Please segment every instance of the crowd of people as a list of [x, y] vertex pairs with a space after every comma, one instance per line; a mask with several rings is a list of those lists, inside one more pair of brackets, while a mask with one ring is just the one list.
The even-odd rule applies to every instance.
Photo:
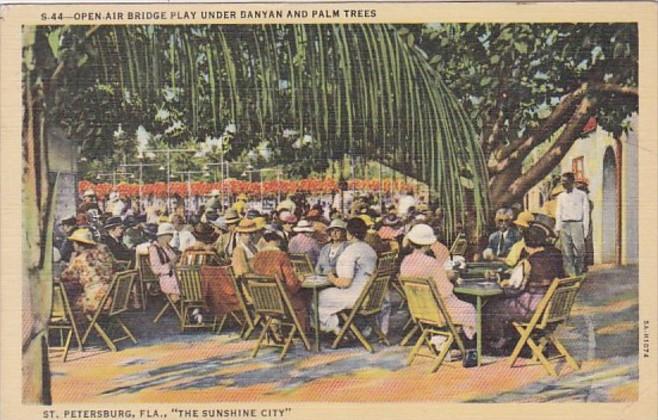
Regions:
[[[338, 313], [353, 306], [371, 274], [375, 273], [379, 254], [392, 251], [397, 254], [399, 276], [432, 277], [453, 321], [460, 326], [463, 341], [469, 350], [464, 358], [464, 366], [473, 366], [476, 317], [475, 306], [454, 294], [454, 283], [459, 276], [456, 260], [446, 245], [441, 209], [433, 208], [409, 191], [390, 203], [377, 203], [369, 194], [355, 195], [348, 204], [343, 194], [331, 203], [315, 202], [301, 194], [292, 194], [268, 212], [257, 210], [243, 194], [230, 207], [221, 202], [219, 191], [213, 191], [202, 206], [193, 214], [149, 208], [127, 212], [116, 205], [117, 199], [107, 200], [107, 209], [101, 209], [92, 190], [84, 192], [77, 214], [61, 221], [62, 239], [57, 243], [56, 256], [62, 267], [58, 278], [79, 290], [74, 304], [84, 312], [93, 312], [107, 289], [113, 273], [122, 267], [134, 266], [139, 255], [147, 255], [153, 273], [158, 277], [160, 290], [175, 302], [181, 297], [175, 267], [191, 263], [190, 255], [204, 253], [208, 265], [230, 265], [236, 277], [248, 273], [278, 276], [290, 298], [296, 315], [303, 329], [310, 329], [309, 314], [317, 309], [322, 332], [338, 333], [340, 325]], [[512, 276], [501, 283], [506, 293], [486, 306], [483, 317], [485, 336], [492, 351], [504, 351], [515, 334], [509, 326], [512, 320], [528, 320], [554, 278], [581, 274], [584, 269], [584, 238], [588, 237], [589, 213], [587, 194], [575, 188], [573, 174], [566, 173], [543, 214], [501, 208], [495, 214], [496, 231], [492, 233], [483, 249], [469, 254], [469, 259], [494, 260], [506, 263]], [[307, 255], [317, 274], [326, 276], [331, 286], [319, 292], [319, 308], [311, 308], [310, 300], [301, 287], [303, 279], [293, 269], [290, 254]], [[378, 320], [383, 331], [387, 332], [391, 306], [388, 299]], [[193, 315], [201, 322], [203, 314], [197, 312]]]

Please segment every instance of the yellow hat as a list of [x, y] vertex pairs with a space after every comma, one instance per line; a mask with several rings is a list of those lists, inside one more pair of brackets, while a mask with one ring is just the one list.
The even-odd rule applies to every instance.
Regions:
[[96, 244], [89, 229], [85, 228], [81, 228], [75, 230], [72, 235], [68, 237], [69, 240], [82, 243], [94, 245]]
[[534, 216], [531, 212], [527, 211], [522, 211], [524, 212], [519, 213], [515, 221], [514, 220], [514, 224], [521, 227], [528, 228], [530, 223], [534, 222]]
[[553, 188], [553, 189], [551, 192], [551, 197], [553, 197], [553, 198], [557, 196], [561, 193], [565, 191], [564, 187], [560, 184]]
[[256, 219], [249, 219], [243, 218], [239, 223], [236, 229], [237, 233], [252, 233], [261, 230], [264, 226], [263, 227], [259, 226], [255, 220]]
[[240, 200], [247, 201], [248, 199], [247, 195], [244, 193], [242, 193], [238, 195], [237, 200]]
[[374, 222], [370, 216], [366, 214], [362, 214], [357, 217], [360, 218], [365, 223], [367, 227], [370, 227], [374, 225]]

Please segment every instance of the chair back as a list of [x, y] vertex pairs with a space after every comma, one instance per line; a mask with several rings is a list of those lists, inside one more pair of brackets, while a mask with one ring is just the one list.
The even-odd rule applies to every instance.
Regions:
[[290, 254], [290, 260], [292, 264], [294, 270], [298, 276], [303, 278], [305, 276], [314, 274], [314, 268], [307, 254]]
[[464, 256], [466, 252], [468, 245], [466, 238], [460, 233], [455, 240], [452, 245], [450, 249], [450, 255]]
[[408, 306], [412, 318], [418, 322], [438, 327], [444, 327], [447, 323], [446, 319], [447, 313], [438, 293], [436, 286], [431, 278], [400, 276], [399, 280], [402, 285], [407, 298]]
[[562, 279], [555, 279], [551, 285], [544, 299], [545, 305], [540, 306], [542, 309], [540, 326], [544, 328], [549, 325], [564, 322], [568, 319], [570, 312], [585, 276], [576, 276]]
[[389, 283], [391, 278], [390, 272], [381, 272], [377, 271], [368, 281], [362, 292], [363, 299], [359, 308], [359, 314], [362, 315], [367, 316], [375, 314], [381, 311], [383, 304], [388, 292]]
[[394, 273], [397, 269], [396, 261], [397, 257], [396, 253], [392, 251], [388, 251], [390, 252], [385, 252], [380, 255], [377, 262], [377, 272], [386, 272], [390, 274]]
[[211, 251], [206, 251], [200, 250], [198, 251], [185, 251], [182, 256], [178, 264], [180, 266], [194, 266], [211, 265], [216, 266], [220, 265], [220, 261], [218, 255]]
[[134, 282], [138, 274], [136, 270], [133, 269], [115, 273], [112, 283], [107, 294], [112, 296], [112, 301], [109, 309], [106, 315], [113, 316], [119, 314], [128, 310], [130, 298]]
[[272, 276], [266, 276], [251, 274], [244, 274], [243, 281], [252, 298], [252, 302], [255, 313], [266, 316], [287, 317], [289, 313], [286, 303], [286, 296], [282, 289], [282, 287], [276, 277]]
[[181, 300], [186, 303], [194, 303], [203, 302], [203, 294], [201, 284], [200, 268], [197, 266], [185, 266], [176, 268], [176, 274], [181, 294]]
[[70, 306], [63, 285], [59, 282], [54, 282], [53, 287], [51, 316], [50, 317], [50, 322], [65, 323], [72, 322], [69, 315], [71, 312]]
[[137, 255], [137, 267], [141, 282], [145, 283], [146, 282], [154, 282], [158, 281], [158, 277], [152, 271], [149, 259], [149, 254], [145, 255]]

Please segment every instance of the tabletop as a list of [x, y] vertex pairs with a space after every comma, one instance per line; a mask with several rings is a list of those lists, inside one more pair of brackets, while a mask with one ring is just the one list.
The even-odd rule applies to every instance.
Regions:
[[503, 292], [502, 288], [496, 283], [485, 283], [488, 285], [484, 285], [483, 282], [465, 282], [465, 283], [454, 287], [453, 292], [457, 294], [461, 294], [466, 295], [483, 297], [496, 296], [502, 294]]
[[321, 288], [331, 286], [331, 283], [328, 281], [327, 276], [317, 275], [313, 274], [313, 275], [304, 276], [304, 279], [301, 285], [302, 288]]

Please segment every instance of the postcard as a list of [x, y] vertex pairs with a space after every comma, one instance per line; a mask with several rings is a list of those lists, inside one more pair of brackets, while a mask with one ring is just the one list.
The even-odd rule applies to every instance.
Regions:
[[105, 419], [538, 418], [652, 419], [658, 416], [656, 270], [657, 95], [657, 8], [649, 2], [602, 3], [272, 2], [262, 3], [5, 5], [0, 9], [1, 235], [1, 418], [6, 419]]

